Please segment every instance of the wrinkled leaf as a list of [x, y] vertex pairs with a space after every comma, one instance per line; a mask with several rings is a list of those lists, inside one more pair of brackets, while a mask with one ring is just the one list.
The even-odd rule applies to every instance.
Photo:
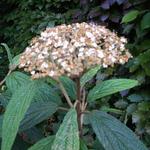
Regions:
[[49, 101], [53, 102], [57, 104], [61, 104], [61, 99], [59, 95], [58, 94], [55, 89], [50, 86], [42, 81], [38, 81], [37, 84], [38, 84], [37, 86], [38, 90], [34, 98], [34, 101], [38, 101], [36, 102], [41, 101], [47, 102]]
[[100, 66], [97, 66], [93, 68], [88, 71], [81, 77], [80, 82], [82, 88], [88, 81], [89, 81], [94, 77], [100, 68]]
[[139, 83], [135, 80], [127, 79], [110, 79], [112, 80], [107, 80], [102, 82], [98, 84], [91, 90], [90, 91], [87, 98], [89, 102], [90, 101], [93, 101], [108, 95], [113, 94], [117, 92], [125, 90], [133, 87], [137, 85]]
[[104, 149], [109, 150], [147, 150], [147, 149], [142, 142], [140, 142], [134, 133], [122, 123], [120, 121], [108, 114], [100, 111], [94, 111], [89, 115], [91, 124], [94, 131], [101, 144], [103, 145]]
[[24, 118], [21, 123], [20, 129], [21, 131], [24, 130], [28, 129], [43, 121], [44, 120], [45, 120], [49, 117], [54, 113], [56, 112], [58, 106], [57, 105], [57, 104], [50, 101], [48, 102], [44, 102], [38, 101], [40, 102], [35, 102], [31, 104]]
[[51, 150], [51, 147], [54, 140], [54, 136], [50, 136], [48, 137], [47, 137], [41, 140], [28, 149], [29, 150]]
[[32, 101], [35, 94], [36, 94], [36, 90], [37, 86], [35, 83], [37, 83], [33, 81], [21, 87], [14, 93], [8, 105], [7, 106], [6, 113], [5, 111], [4, 118], [2, 128], [2, 150], [11, 150], [11, 148], [17, 134], [17, 133], [19, 126], [19, 125], [25, 114], [30, 105], [31, 101]]
[[16, 72], [12, 72], [8, 77], [7, 75], [6, 81], [6, 85], [9, 90], [13, 93], [17, 90], [22, 86], [29, 83], [30, 81], [30, 77], [25, 74], [18, 71], [14, 71]]
[[79, 138], [78, 127], [77, 118], [77, 114], [75, 109], [70, 109], [70, 110], [66, 115], [57, 133], [56, 132], [56, 137], [52, 146], [52, 150], [79, 150]]

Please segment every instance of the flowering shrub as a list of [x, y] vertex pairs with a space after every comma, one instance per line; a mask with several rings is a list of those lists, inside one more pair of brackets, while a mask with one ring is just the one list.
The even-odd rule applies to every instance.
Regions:
[[[48, 28], [42, 32], [40, 37], [33, 38], [30, 45], [21, 56], [19, 60], [19, 67], [22, 68], [31, 73], [33, 79], [31, 81], [30, 77], [20, 72], [10, 72], [6, 79], [6, 84], [12, 95], [4, 114], [2, 129], [2, 150], [10, 150], [14, 142], [17, 132], [22, 132], [36, 125], [55, 113], [61, 111], [67, 111], [63, 121], [58, 130], [55, 134], [51, 134], [34, 145], [29, 148], [29, 150], [50, 150], [78, 150], [89, 149], [86, 147], [95, 147], [92, 145], [88, 145], [88, 142], [84, 142], [86, 134], [92, 134], [92, 140], [96, 137], [100, 144], [102, 149], [110, 150], [114, 149], [119, 150], [129, 149], [134, 150], [145, 150], [147, 149], [142, 142], [140, 142], [133, 132], [117, 119], [104, 111], [92, 110], [92, 104], [102, 100], [103, 97], [131, 88], [138, 85], [137, 80], [125, 79], [112, 79], [97, 83], [90, 91], [86, 90], [85, 86], [96, 74], [101, 68], [112, 66], [117, 63], [123, 63], [127, 62], [131, 55], [125, 47], [126, 39], [123, 37], [118, 37], [116, 34], [101, 26], [93, 24], [80, 23], [69, 25], [63, 25], [52, 28]], [[61, 92], [64, 96], [66, 103], [62, 103], [60, 94]], [[51, 82], [51, 84], [46, 83], [46, 76]], [[84, 128], [89, 130], [85, 135]], [[16, 61], [12, 58], [12, 65]], [[68, 77], [63, 77], [62, 75], [66, 75]], [[62, 114], [61, 112], [58, 116]]]
[[36, 78], [48, 76], [53, 77], [57, 77], [64, 74], [70, 77], [74, 76], [79, 77], [84, 72], [91, 67], [96, 65], [100, 65], [105, 68], [109, 66], [114, 66], [115, 63], [119, 63], [123, 64], [128, 61], [131, 55], [125, 47], [126, 39], [123, 37], [119, 38], [116, 33], [112, 32], [104, 27], [99, 25], [83, 23], [77, 23], [70, 25], [61, 25], [54, 28], [48, 28], [42, 32], [40, 37], [33, 38], [29, 47], [27, 47], [25, 51], [22, 55], [20, 61], [20, 67], [24, 67], [26, 72], [27, 71], [31, 72], [33, 78]]

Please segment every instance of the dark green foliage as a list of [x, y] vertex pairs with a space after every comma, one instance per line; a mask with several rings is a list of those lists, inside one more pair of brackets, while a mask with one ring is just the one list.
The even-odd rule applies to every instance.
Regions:
[[[44, 0], [0, 0], [0, 43], [6, 43], [7, 45], [0, 46], [0, 81], [4, 78], [9, 68], [18, 64], [18, 56], [30, 42], [31, 38], [39, 34], [41, 30], [45, 29], [47, 26], [52, 27], [59, 24], [86, 21], [99, 23], [117, 31], [118, 34], [126, 36], [128, 40], [127, 46], [135, 57], [122, 67], [118, 66], [104, 70], [102, 69], [96, 74], [94, 70], [93, 75], [87, 77], [80, 83], [87, 86], [84, 87], [86, 92], [90, 91], [96, 83], [98, 85], [104, 82], [103, 80], [114, 78], [128, 78], [138, 80], [139, 86], [131, 90], [126, 90], [112, 96], [102, 97], [101, 96], [100, 101], [94, 101], [88, 105], [88, 109], [98, 109], [109, 113], [116, 117], [134, 131], [147, 146], [150, 147], [150, 93], [149, 87], [150, 83], [150, 5], [149, 0], [105, 0], [101, 1], [97, 0]], [[61, 102], [59, 86], [54, 82], [45, 82], [42, 80], [37, 82], [37, 92], [33, 97], [33, 101], [28, 109], [24, 110], [23, 114], [20, 114], [16, 128], [19, 128], [19, 123], [21, 122], [20, 130], [15, 142], [14, 150], [19, 149], [22, 144], [25, 149], [36, 141], [28, 140], [29, 136], [26, 131], [21, 131], [33, 126], [36, 127], [35, 132], [32, 128], [28, 130], [34, 131], [36, 136], [41, 131], [47, 135], [51, 134], [55, 134], [66, 113], [60, 112], [55, 113], [56, 110], [60, 105], [65, 106], [67, 105]], [[8, 108], [13, 107], [12, 111], [18, 106], [13, 106], [9, 101], [12, 100], [17, 90], [21, 91], [21, 87], [26, 85], [31, 82], [28, 75], [16, 71], [6, 78], [6, 86], [2, 86], [0, 96], [0, 108], [1, 112], [0, 123], [0, 129], [1, 129], [3, 118], [3, 114], [8, 103], [9, 103]], [[87, 126], [84, 132], [84, 142], [80, 142], [80, 149], [86, 150], [86, 144], [89, 149], [100, 149], [104, 150], [102, 145], [94, 136]], [[74, 82], [66, 77], [62, 77], [61, 80], [72, 101], [76, 100], [76, 86]], [[13, 127], [12, 124], [7, 124], [6, 119], [5, 122], [8, 132]], [[47, 140], [52, 137], [47, 137], [49, 138], [43, 139], [47, 146], [51, 147], [52, 141], [47, 144]], [[41, 145], [41, 141], [32, 147], [34, 149]], [[8, 138], [5, 133], [3, 133], [5, 137], [3, 142], [7, 142]], [[12, 141], [7, 145], [9, 148], [13, 141]], [[86, 121], [87, 125], [90, 121], [86, 118]], [[38, 105], [41, 109], [36, 109]], [[14, 135], [9, 135], [15, 139]], [[94, 97], [94, 93], [90, 95]], [[18, 112], [19, 108], [15, 110]], [[19, 97], [15, 96], [18, 98], [23, 99]], [[33, 140], [33, 135], [31, 137]]]

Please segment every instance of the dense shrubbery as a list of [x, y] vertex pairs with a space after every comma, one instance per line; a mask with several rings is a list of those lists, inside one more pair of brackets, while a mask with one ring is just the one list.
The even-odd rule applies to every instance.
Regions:
[[[88, 21], [89, 22], [93, 21], [109, 27], [110, 29], [115, 30], [121, 35], [125, 35], [128, 39], [129, 42], [127, 46], [134, 57], [131, 61], [129, 61], [126, 65], [99, 71], [94, 79], [85, 87], [90, 90], [94, 84], [106, 79], [112, 78], [124, 77], [138, 80], [141, 85], [131, 90], [127, 90], [115, 95], [102, 98], [102, 102], [92, 104], [91, 108], [100, 108], [101, 110], [109, 112], [118, 118], [134, 131], [147, 146], [150, 146], [149, 140], [150, 136], [150, 92], [149, 88], [150, 80], [150, 58], [150, 14], [150, 5], [148, 0], [105, 0], [101, 1], [95, 0], [72, 0], [45, 0], [47, 1], [39, 0], [38, 1], [32, 0], [23, 1], [9, 0], [6, 1], [2, 0], [0, 3], [0, 13], [2, 14], [0, 17], [0, 40], [8, 45], [13, 56], [17, 55], [24, 50], [31, 38], [36, 35], [47, 26], [53, 26], [64, 23]], [[16, 140], [16, 148], [21, 143], [25, 145], [25, 150], [28, 145], [27, 143], [34, 143], [43, 137], [41, 130], [43, 128], [45, 136], [46, 135], [56, 132], [63, 117], [63, 114], [59, 119], [58, 116], [59, 112], [56, 114], [47, 121], [43, 122], [37, 126], [21, 133]], [[8, 82], [6, 86], [2, 86], [0, 95], [1, 105], [2, 114], [13, 91], [7, 87], [12, 86]], [[0, 80], [6, 75], [8, 68], [7, 54], [4, 48], [0, 46]], [[42, 92], [46, 92], [48, 98], [50, 98], [49, 92], [46, 87], [47, 85], [43, 85]], [[88, 141], [90, 137], [87, 129], [84, 133], [89, 135], [84, 137]], [[67, 81], [66, 85], [68, 90], [71, 90]], [[96, 139], [94, 143], [95, 148], [98, 144]], [[55, 82], [47, 80], [48, 83], [53, 83]], [[29, 78], [24, 75], [24, 79]], [[18, 73], [17, 75], [18, 79], [20, 77]]]

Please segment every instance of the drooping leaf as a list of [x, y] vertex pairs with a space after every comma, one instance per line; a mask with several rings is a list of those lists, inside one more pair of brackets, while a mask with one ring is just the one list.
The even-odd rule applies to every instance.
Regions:
[[139, 11], [135, 10], [133, 10], [129, 12], [122, 18], [122, 23], [127, 23], [132, 21], [136, 19], [139, 13]]
[[91, 80], [94, 76], [94, 74], [95, 76], [97, 72], [100, 68], [100, 66], [97, 66], [91, 69], [82, 76], [80, 80], [81, 87], [83, 87], [86, 83], [87, 82]]
[[93, 111], [89, 116], [92, 127], [96, 135], [100, 142], [106, 150], [147, 150], [147, 149], [141, 141], [140, 143], [140, 141], [133, 132], [122, 123], [120, 121], [108, 114], [100, 111]]
[[57, 105], [57, 104], [50, 101], [49, 102], [45, 102], [39, 101], [40, 102], [35, 102], [31, 104], [24, 118], [21, 122], [20, 129], [22, 131], [30, 128], [41, 122], [49, 117], [54, 113], [56, 112], [58, 106]]
[[69, 78], [65, 76], [61, 76], [60, 79], [60, 80], [62, 83], [68, 94], [71, 99], [76, 100], [76, 84]]
[[47, 137], [41, 140], [28, 149], [29, 150], [51, 150], [51, 147], [54, 140], [54, 136], [50, 136], [48, 137]]
[[9, 90], [13, 93], [22, 86], [29, 83], [30, 81], [30, 77], [25, 74], [18, 71], [14, 71], [16, 72], [12, 72], [8, 77], [7, 75], [6, 81], [6, 85]]
[[24, 116], [26, 112], [29, 107], [31, 102], [33, 99], [36, 92], [37, 87], [36, 82], [33, 81], [21, 87], [14, 93], [8, 105], [7, 106], [6, 111], [4, 115], [4, 118], [2, 128], [2, 150], [11, 150], [11, 148], [16, 136], [20, 123]]
[[12, 60], [12, 55], [9, 48], [7, 44], [3, 43], [1, 43], [2, 47], [3, 45], [5, 49], [6, 49], [8, 57], [9, 63], [12, 64], [13, 63]]
[[141, 21], [141, 27], [143, 30], [149, 28], [150, 28], [150, 12], [149, 12], [147, 13], [143, 16], [143, 17]]
[[70, 110], [66, 115], [57, 133], [56, 132], [56, 137], [52, 146], [52, 150], [79, 150], [79, 136], [78, 129], [77, 118], [77, 114], [75, 109], [70, 109]]
[[90, 91], [87, 98], [89, 102], [90, 101], [94, 101], [95, 100], [111, 94], [121, 91], [131, 88], [137, 85], [139, 83], [135, 80], [127, 79], [110, 79], [112, 80], [107, 80], [102, 82], [98, 84], [91, 90]]

